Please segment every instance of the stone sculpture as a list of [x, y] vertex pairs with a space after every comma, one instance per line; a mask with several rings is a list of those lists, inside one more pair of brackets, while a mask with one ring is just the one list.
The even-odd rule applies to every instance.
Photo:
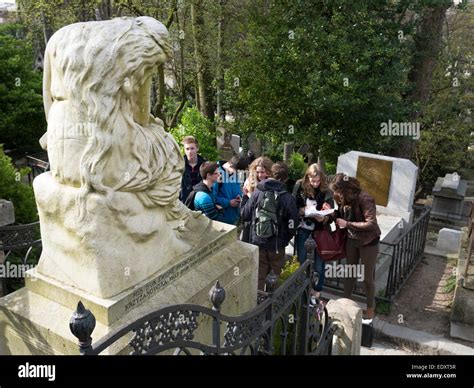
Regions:
[[171, 135], [164, 130], [162, 121], [150, 115], [150, 90], [153, 71], [171, 57], [171, 47], [168, 41], [168, 32], [163, 24], [150, 17], [138, 17], [72, 24], [61, 29], [52, 36], [46, 47], [43, 92], [48, 128], [40, 143], [48, 152], [51, 171], [35, 178], [34, 187], [40, 217], [43, 249], [37, 272], [43, 276], [102, 298], [109, 298], [129, 288], [176, 261], [195, 246], [210, 227], [209, 220], [198, 213], [189, 211], [178, 199], [180, 184], [184, 163], [177, 144]]

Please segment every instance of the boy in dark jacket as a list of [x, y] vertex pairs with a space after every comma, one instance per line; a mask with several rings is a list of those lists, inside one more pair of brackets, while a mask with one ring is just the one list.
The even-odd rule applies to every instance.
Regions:
[[181, 189], [179, 199], [184, 203], [194, 186], [198, 184], [202, 179], [200, 173], [200, 169], [201, 165], [206, 161], [202, 156], [198, 154], [199, 148], [199, 144], [197, 140], [192, 136], [186, 136], [182, 142], [184, 149], [185, 153], [184, 160], [185, 164], [185, 168], [183, 174], [181, 184]]
[[[250, 198], [246, 195], [243, 196], [241, 204], [241, 216], [243, 221], [252, 222], [250, 234], [250, 240], [252, 244], [259, 246], [259, 262], [258, 289], [264, 290], [266, 276], [273, 270], [278, 277], [286, 261], [285, 248], [294, 235], [298, 224], [298, 211], [295, 199], [286, 189], [285, 183], [288, 178], [288, 168], [286, 164], [282, 162], [277, 162], [272, 167], [273, 178], [266, 179], [258, 183], [257, 188]], [[266, 192], [272, 192], [277, 193], [277, 226], [275, 234], [269, 237], [262, 237], [256, 232], [257, 210], [262, 204]]]

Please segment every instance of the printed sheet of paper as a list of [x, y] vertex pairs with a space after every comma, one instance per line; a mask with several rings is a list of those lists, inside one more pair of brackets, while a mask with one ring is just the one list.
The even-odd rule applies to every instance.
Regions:
[[321, 210], [316, 210], [316, 207], [306, 207], [305, 210], [305, 217], [310, 217], [316, 215], [325, 216], [333, 213], [335, 209]]

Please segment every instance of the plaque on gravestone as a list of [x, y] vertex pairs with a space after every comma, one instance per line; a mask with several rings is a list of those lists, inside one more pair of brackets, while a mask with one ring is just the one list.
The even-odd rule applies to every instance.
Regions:
[[359, 181], [363, 190], [370, 194], [374, 199], [376, 204], [382, 206], [386, 207], [388, 203], [391, 180], [392, 172], [392, 161], [359, 156], [356, 177]]

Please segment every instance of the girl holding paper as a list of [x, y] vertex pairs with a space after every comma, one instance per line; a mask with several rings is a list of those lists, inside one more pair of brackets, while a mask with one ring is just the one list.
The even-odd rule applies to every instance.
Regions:
[[[323, 224], [328, 221], [329, 217], [316, 214], [314, 214], [314, 210], [321, 210], [335, 207], [330, 190], [328, 190], [328, 185], [326, 176], [317, 164], [313, 164], [308, 167], [303, 178], [296, 182], [293, 193], [296, 199], [298, 210], [299, 208], [300, 222], [295, 239], [298, 261], [302, 264], [307, 258], [307, 253], [304, 246], [305, 241], [313, 234], [315, 230], [322, 230]], [[325, 273], [325, 267], [324, 263], [319, 256], [315, 249], [314, 267], [319, 276], [318, 282], [316, 286], [316, 291], [312, 296], [318, 300], [324, 283]]]
[[[334, 194], [334, 198], [338, 204], [340, 210], [334, 215], [335, 221], [339, 228], [345, 228], [348, 232], [348, 237], [346, 241], [346, 264], [351, 265], [362, 265], [364, 269], [364, 284], [367, 297], [367, 309], [364, 313], [364, 319], [373, 319], [375, 311], [375, 268], [379, 250], [379, 243], [381, 232], [377, 222], [375, 201], [370, 195], [361, 189], [359, 181], [356, 178], [340, 173], [335, 175], [330, 185], [330, 187]], [[344, 297], [351, 298], [356, 281], [355, 277], [345, 278], [344, 287]]]

